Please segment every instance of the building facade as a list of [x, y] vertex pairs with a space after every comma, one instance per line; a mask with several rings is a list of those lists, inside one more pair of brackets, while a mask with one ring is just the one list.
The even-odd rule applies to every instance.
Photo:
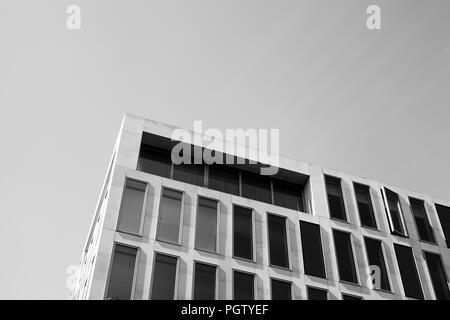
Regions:
[[[174, 165], [169, 154], [175, 142], [170, 139], [175, 127], [126, 114], [123, 120], [82, 256], [77, 281], [72, 294], [75, 299], [283, 299], [450, 299], [448, 278], [450, 274], [450, 201], [439, 199], [302, 162], [281, 158], [278, 172], [271, 177], [258, 174], [261, 164], [246, 163], [237, 165], [204, 164]], [[227, 154], [235, 159], [236, 154]]]

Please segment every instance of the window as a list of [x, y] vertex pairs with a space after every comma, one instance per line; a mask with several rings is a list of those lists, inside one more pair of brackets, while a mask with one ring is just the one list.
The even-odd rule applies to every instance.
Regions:
[[208, 187], [211, 189], [235, 195], [239, 195], [239, 171], [230, 167], [223, 165], [218, 164], [214, 164], [209, 166], [208, 179]]
[[242, 186], [241, 184], [242, 192], [242, 197], [243, 197], [259, 201], [268, 203], [272, 204], [271, 191], [271, 184], [270, 180], [266, 178], [256, 174], [248, 173], [242, 173], [241, 178], [242, 176]]
[[447, 207], [439, 204], [435, 204], [435, 205], [439, 218], [446, 240], [447, 247], [450, 248], [450, 207]]
[[330, 216], [332, 218], [341, 220], [346, 221], [346, 215], [344, 202], [341, 187], [341, 179], [329, 176], [325, 176], [326, 189], [327, 193]]
[[374, 289], [380, 289], [390, 291], [390, 285], [388, 277], [388, 273], [385, 262], [382, 246], [382, 241], [369, 238], [364, 238], [367, 255], [369, 266], [376, 266], [380, 268], [380, 287]]
[[292, 298], [291, 283], [289, 282], [273, 279], [271, 279], [271, 284], [272, 300], [292, 300]]
[[181, 192], [169, 189], [163, 188], [161, 202], [159, 212], [157, 230], [156, 239], [173, 243], [179, 243], [180, 235], [181, 214], [183, 193]]
[[321, 238], [320, 229], [319, 225], [314, 224], [302, 221], [300, 221], [300, 229], [302, 245], [303, 261], [305, 271], [305, 275], [306, 274], [323, 278], [326, 278], [325, 268], [324, 264]]
[[233, 274], [233, 300], [254, 300], [254, 275], [242, 272], [234, 271]]
[[354, 283], [358, 283], [357, 275], [354, 260], [351, 238], [349, 233], [343, 232], [337, 230], [333, 230], [334, 241], [339, 273], [341, 281], [344, 281]]
[[357, 202], [358, 210], [362, 226], [373, 228], [377, 229], [377, 226], [374, 213], [370, 195], [370, 187], [362, 184], [354, 183], [355, 196]]
[[177, 266], [178, 260], [177, 258], [157, 253], [155, 258], [155, 262], [153, 274], [153, 279], [151, 295], [151, 300], [173, 300], [175, 296], [175, 290], [177, 274]]
[[307, 292], [308, 300], [328, 300], [328, 294], [327, 290], [310, 287], [307, 287]]
[[270, 260], [270, 264], [276, 266], [287, 268], [289, 268], [288, 249], [286, 229], [286, 218], [268, 214], [268, 227]]
[[401, 236], [407, 236], [400, 203], [398, 196], [398, 194], [392, 191], [387, 188], [382, 188], [382, 194], [384, 199], [386, 212], [390, 226], [391, 232], [393, 234]]
[[171, 155], [170, 151], [153, 147], [141, 143], [141, 147], [138, 162], [138, 170], [152, 174], [168, 178], [170, 177], [171, 161]]
[[196, 225], [196, 229], [195, 248], [211, 252], [216, 252], [217, 244], [217, 225], [218, 219], [217, 215], [218, 201], [199, 197], [198, 208], [197, 212]]
[[133, 295], [132, 291], [133, 289], [135, 269], [137, 253], [138, 249], [116, 244], [114, 250], [113, 259], [110, 271], [109, 281], [106, 299], [109, 300], [130, 300]]
[[282, 181], [274, 180], [273, 182], [273, 186], [274, 204], [278, 206], [300, 211], [304, 211], [303, 199], [302, 198], [303, 188], [299, 185]]
[[427, 265], [434, 290], [436, 299], [441, 300], [450, 300], [449, 286], [446, 274], [442, 262], [441, 257], [437, 254], [425, 251], [424, 254]]
[[190, 163], [173, 164], [173, 179], [176, 180], [187, 183], [200, 186], [204, 186], [204, 175], [205, 167], [203, 163], [195, 164], [194, 156], [192, 158]]
[[346, 294], [342, 294], [342, 300], [357, 301], [359, 301], [363, 299], [360, 297]]
[[411, 248], [402, 245], [394, 244], [394, 247], [397, 259], [398, 266], [400, 270], [400, 275], [402, 280], [403, 286], [405, 292], [405, 296], [418, 299], [423, 299], [423, 294], [412, 250]]
[[193, 300], [212, 300], [216, 299], [216, 268], [217, 267], [197, 262], [195, 264], [194, 285], [194, 289]]
[[423, 200], [416, 199], [412, 198], [409, 198], [411, 206], [411, 208], [414, 218], [418, 232], [420, 240], [435, 243], [435, 240], [431, 226], [428, 219]]
[[141, 233], [141, 221], [143, 216], [144, 210], [146, 183], [141, 182], [129, 179], [126, 180], [119, 216], [118, 227], [119, 231], [133, 234], [138, 235]]
[[253, 260], [253, 214], [251, 209], [244, 208], [239, 206], [233, 206], [233, 256], [246, 259]]

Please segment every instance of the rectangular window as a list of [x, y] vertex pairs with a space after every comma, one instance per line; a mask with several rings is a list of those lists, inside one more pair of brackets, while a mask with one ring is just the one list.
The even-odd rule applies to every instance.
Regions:
[[391, 233], [396, 235], [403, 236], [407, 236], [401, 207], [399, 199], [398, 194], [384, 187], [382, 190], [383, 200], [384, 198], [385, 207], [388, 219], [390, 225]]
[[196, 222], [196, 229], [195, 248], [211, 252], [216, 252], [217, 248], [217, 231], [218, 213], [217, 211], [218, 207], [218, 201], [199, 197], [198, 202], [198, 206]]
[[289, 268], [288, 247], [287, 241], [286, 226], [286, 218], [268, 214], [268, 227], [270, 260], [270, 264], [276, 266], [287, 268]]
[[149, 146], [144, 144], [141, 144], [140, 152], [138, 162], [138, 170], [148, 173], [168, 178], [170, 177], [171, 163], [171, 151]]
[[382, 241], [369, 238], [364, 238], [367, 255], [369, 266], [377, 266], [380, 270], [380, 287], [374, 289], [380, 289], [390, 291], [390, 285], [388, 277], [388, 273], [385, 262], [382, 245]]
[[133, 295], [132, 290], [133, 290], [136, 261], [137, 253], [138, 249], [116, 244], [114, 249], [112, 265], [111, 265], [108, 288], [106, 299], [109, 300], [130, 300]]
[[162, 195], [159, 212], [157, 230], [156, 239], [158, 240], [165, 241], [178, 244], [180, 240], [180, 229], [181, 219], [182, 201], [183, 193], [181, 192], [169, 189], [163, 188]]
[[275, 180], [273, 182], [273, 187], [274, 203], [275, 205], [287, 208], [304, 212], [303, 197], [303, 190], [302, 186], [291, 183]]
[[195, 264], [194, 285], [194, 289], [193, 300], [216, 300], [216, 268], [217, 267], [197, 262]]
[[418, 232], [420, 240], [435, 243], [435, 240], [431, 225], [430, 225], [424, 205], [424, 201], [419, 199], [409, 198], [411, 206], [411, 208], [414, 218]]
[[195, 164], [193, 157], [190, 163], [173, 164], [173, 179], [176, 180], [187, 183], [199, 186], [204, 186], [204, 172], [205, 168], [204, 164]]
[[308, 300], [328, 300], [328, 294], [327, 290], [310, 287], [307, 287], [307, 292]]
[[253, 260], [253, 214], [251, 209], [244, 208], [239, 206], [233, 206], [233, 256], [246, 259]]
[[268, 203], [272, 204], [271, 189], [271, 181], [268, 179], [259, 175], [250, 173], [242, 173], [241, 178], [242, 176], [242, 181], [241, 185], [242, 191], [242, 197], [243, 197], [259, 201]]
[[373, 228], [377, 228], [375, 217], [371, 200], [370, 191], [370, 187], [368, 186], [356, 183], [353, 183], [354, 187], [356, 200], [357, 202], [358, 210], [362, 226]]
[[125, 185], [120, 209], [118, 225], [118, 231], [124, 232], [137, 235], [140, 235], [141, 231], [141, 223], [144, 211], [145, 195], [147, 184], [143, 182], [127, 179]]
[[351, 235], [348, 233], [336, 230], [333, 230], [334, 241], [339, 273], [340, 277], [340, 280], [357, 284], [358, 282], [356, 270], [354, 261], [353, 250], [351, 240]]
[[289, 282], [273, 279], [271, 279], [271, 284], [272, 300], [292, 300], [292, 298], [291, 283]]
[[213, 164], [208, 167], [208, 188], [219, 191], [235, 195], [239, 195], [239, 171], [233, 168], [218, 164]]
[[435, 205], [439, 218], [446, 240], [447, 247], [450, 248], [450, 207], [447, 207], [439, 204], [435, 204]]
[[450, 300], [450, 295], [449, 286], [446, 274], [442, 262], [440, 255], [425, 251], [424, 253], [427, 265], [432, 283], [435, 294], [437, 300]]
[[342, 300], [357, 301], [359, 301], [363, 299], [360, 297], [346, 294], [342, 294]]
[[242, 272], [234, 271], [233, 274], [233, 300], [254, 300], [254, 275]]
[[342, 191], [341, 186], [341, 180], [338, 178], [329, 176], [325, 176], [326, 188], [327, 193], [330, 216], [332, 218], [341, 220], [346, 221], [346, 215], [345, 208]]
[[325, 268], [324, 264], [323, 253], [320, 230], [320, 226], [318, 225], [302, 221], [300, 221], [300, 229], [302, 245], [303, 261], [304, 265], [305, 273], [306, 274], [323, 278], [326, 278]]
[[153, 279], [151, 295], [151, 300], [173, 300], [175, 297], [175, 292], [177, 272], [177, 266], [178, 260], [177, 258], [157, 253], [155, 258], [155, 262], [153, 274]]
[[401, 278], [402, 279], [403, 287], [405, 292], [405, 296], [418, 299], [423, 299], [423, 294], [417, 270], [411, 247], [395, 244], [394, 243], [394, 247]]

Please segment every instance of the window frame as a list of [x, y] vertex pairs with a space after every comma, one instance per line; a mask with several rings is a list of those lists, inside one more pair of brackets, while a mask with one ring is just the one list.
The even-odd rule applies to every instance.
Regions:
[[367, 266], [370, 266], [369, 257], [365, 239], [368, 239], [380, 242], [383, 259], [384, 264], [386, 269], [386, 273], [388, 283], [390, 290], [382, 289], [381, 287], [379, 288], [373, 288], [370, 290], [374, 290], [388, 293], [392, 293], [393, 291], [392, 283], [391, 274], [386, 254], [386, 246], [383, 240], [381, 239], [375, 238], [377, 237], [363, 235], [363, 241], [365, 254], [364, 257], [366, 261], [365, 261]]
[[[347, 284], [349, 284], [357, 286], [361, 286], [361, 281], [358, 268], [358, 262], [356, 258], [354, 241], [352, 232], [346, 231], [337, 228], [331, 227], [332, 233], [334, 248], [335, 257], [339, 279], [339, 282]], [[356, 278], [356, 283], [341, 279], [339, 264], [336, 245], [334, 233], [335, 231], [348, 234], [349, 236], [351, 249], [352, 251], [353, 265], [355, 270]]]
[[136, 285], [137, 279], [137, 275], [140, 258], [141, 249], [139, 247], [119, 242], [114, 241], [113, 243], [112, 252], [110, 260], [109, 265], [107, 280], [103, 297], [103, 301], [107, 299], [111, 278], [111, 274], [115, 251], [116, 253], [116, 248], [118, 245], [138, 250], [136, 252], [135, 263], [133, 273], [132, 287], [130, 295], [130, 300], [134, 300], [135, 296]]
[[[324, 174], [325, 189], [327, 204], [329, 216], [329, 219], [346, 223], [349, 223], [348, 219], [348, 215], [347, 213], [348, 209], [346, 203], [346, 199], [345, 199], [343, 190], [342, 185], [342, 178], [327, 174]], [[341, 197], [341, 203], [345, 219], [335, 218], [337, 217], [332, 217], [328, 190], [329, 190], [327, 181], [327, 177], [338, 180], [339, 182], [339, 186]]]
[[[329, 290], [324, 288], [319, 287], [312, 285], [306, 285], [306, 296], [307, 300], [311, 300], [309, 298], [309, 290], [308, 290], [309, 288], [317, 290], [325, 291], [326, 293], [326, 297], [327, 299], [325, 300], [330, 300]], [[311, 301], [313, 301], [312, 299]]]
[[[303, 266], [303, 271], [305, 275], [314, 277], [322, 279], [328, 279], [328, 272], [325, 260], [324, 251], [323, 240], [322, 233], [320, 229], [320, 224], [315, 223], [303, 220], [299, 220], [300, 241], [301, 250]], [[305, 261], [304, 248], [304, 244], [302, 240], [302, 223], [310, 224], [318, 227], [319, 229], [320, 244], [321, 254], [321, 261], [323, 265], [324, 273], [324, 277], [319, 276], [306, 273]]]
[[[387, 215], [390, 232], [393, 235], [405, 238], [409, 238], [409, 234], [406, 226], [406, 222], [405, 222], [403, 209], [401, 205], [400, 198], [398, 193], [384, 186], [382, 186], [381, 191], [382, 195], [382, 199], [384, 204]], [[399, 212], [399, 216], [401, 225], [404, 232], [403, 234], [394, 229], [392, 218], [392, 214], [389, 205], [386, 190], [388, 190], [393, 193], [397, 194], [397, 208]]]
[[[377, 215], [375, 211], [374, 203], [372, 194], [371, 190], [371, 186], [366, 184], [353, 181], [352, 184], [354, 194], [355, 198], [357, 212], [358, 212], [359, 223], [361, 227], [373, 230], [375, 230], [379, 231], [379, 223]], [[375, 225], [375, 227], [367, 226], [362, 224], [361, 214], [359, 208], [358, 203], [358, 199], [357, 195], [356, 188], [357, 185], [368, 188], [368, 193], [371, 210], [371, 214], [372, 214]]]
[[[271, 212], [267, 212], [266, 215], [266, 221], [267, 221], [266, 225], [267, 239], [268, 261], [269, 267], [281, 269], [283, 270], [292, 271], [291, 251], [290, 253], [291, 248], [290, 241], [289, 242], [290, 236], [288, 224], [288, 217], [283, 215], [278, 214]], [[284, 219], [284, 225], [286, 233], [286, 247], [287, 253], [288, 267], [279, 266], [272, 264], [270, 254], [270, 241], [269, 222], [269, 218], [268, 220], [269, 215]]]
[[[408, 299], [421, 300], [425, 300], [425, 296], [423, 288], [424, 288], [422, 280], [420, 276], [419, 270], [418, 267], [418, 263], [414, 255], [414, 251], [412, 246], [408, 244], [409, 245], [402, 244], [397, 242], [393, 242], [393, 246], [395, 258], [396, 263], [399, 271], [398, 275], [398, 279], [400, 280], [401, 285], [401, 289], [404, 297]], [[417, 277], [420, 288], [420, 293], [421, 291], [422, 298], [417, 298], [409, 296], [407, 296], [405, 290], [404, 281], [402, 277], [397, 253], [395, 249], [395, 245], [405, 247], [410, 249], [411, 251], [412, 259], [414, 263], [414, 267], [416, 272]]]
[[[273, 290], [272, 281], [275, 281], [287, 283], [290, 285], [290, 295], [291, 299], [289, 300], [295, 300], [294, 297], [294, 290], [293, 285], [294, 285], [293, 281], [281, 279], [279, 278], [269, 277], [270, 285], [270, 292], [271, 300], [275, 300], [273, 298]], [[288, 299], [287, 301], [289, 301]]]
[[196, 269], [196, 263], [201, 264], [216, 268], [215, 269], [215, 295], [214, 300], [218, 300], [219, 286], [219, 281], [218, 276], [219, 270], [219, 266], [215, 264], [194, 259], [193, 261], [192, 282], [191, 295], [191, 299], [189, 300], [195, 301], [194, 297], [195, 295], [195, 289]]
[[[185, 192], [171, 187], [169, 187], [162, 185], [160, 191], [159, 203], [158, 206], [155, 236], [155, 240], [159, 242], [167, 243], [179, 246], [181, 246], [183, 221], [185, 202]], [[173, 242], [168, 240], [160, 239], [158, 239], [159, 217], [160, 219], [161, 213], [161, 208], [162, 200], [164, 197], [164, 189], [166, 189], [175, 192], [181, 193], [180, 219], [179, 220], [179, 229], [177, 242]]]
[[180, 261], [180, 257], [172, 254], [155, 250], [153, 256], [153, 260], [151, 276], [150, 286], [148, 300], [152, 300], [152, 296], [154, 281], [154, 277], [156, 262], [156, 257], [158, 254], [169, 257], [174, 258], [177, 260], [176, 264], [175, 283], [174, 287], [173, 300], [177, 300], [178, 296], [179, 283], [179, 275]]
[[[144, 220], [147, 207], [149, 188], [150, 183], [141, 179], [135, 178], [136, 177], [131, 177], [127, 175], [124, 180], [124, 184], [123, 185], [121, 198], [118, 215], [115, 231], [125, 234], [128, 234], [140, 237], [143, 237]], [[139, 230], [138, 234], [130, 232], [120, 230], [120, 220], [122, 209], [124, 204], [125, 192], [127, 185], [128, 180], [135, 181], [133, 182], [141, 183], [145, 184], [145, 188], [143, 197], [144, 197], [142, 206], [142, 210], [140, 219], [139, 224]]]
[[[430, 216], [426, 208], [425, 201], [425, 200], [410, 196], [408, 196], [408, 203], [410, 207], [415, 227], [417, 232], [418, 238], [418, 240], [422, 242], [427, 243], [434, 245], [437, 245], [437, 242], [435, 233], [431, 224]], [[432, 239], [433, 238], [434, 242], [432, 241], [423, 240], [421, 237], [417, 224], [416, 220], [416, 216], [413, 210], [413, 206], [412, 205], [411, 200], [421, 202], [423, 205], [424, 212], [425, 214], [426, 222], [430, 229], [431, 235]]]
[[[232, 251], [232, 258], [255, 263], [256, 263], [256, 252], [255, 221], [255, 211], [253, 208], [234, 203], [232, 203], [232, 215], [231, 219], [232, 227], [232, 235], [231, 239]], [[235, 207], [240, 207], [251, 211], [252, 234], [251, 236], [252, 240], [252, 259], [249, 259], [241, 257], [235, 255], [234, 248], [234, 211]]]
[[427, 279], [428, 279], [432, 289], [433, 296], [435, 300], [439, 300], [436, 295], [436, 290], [434, 284], [432, 280], [428, 261], [426, 255], [427, 253], [433, 255], [438, 256], [443, 272], [446, 282], [449, 293], [450, 291], [450, 279], [448, 274], [447, 273], [443, 258], [442, 259], [442, 255], [439, 251], [439, 253], [433, 252], [429, 250], [422, 250], [423, 257], [425, 261], [425, 263], [427, 274]]
[[[219, 244], [220, 238], [220, 212], [221, 206], [220, 208], [221, 201], [217, 199], [207, 196], [201, 195], [203, 194], [198, 194], [197, 197], [197, 202], [195, 214], [195, 221], [194, 226], [195, 224], [194, 241], [194, 249], [198, 251], [205, 252], [213, 254], [219, 254], [219, 250], [220, 246]], [[198, 248], [197, 245], [197, 233], [199, 229], [198, 226], [198, 214], [200, 205], [200, 198], [203, 198], [207, 200], [214, 201], [217, 203], [216, 214], [216, 240], [215, 249], [214, 251], [210, 251], [205, 249]]]
[[257, 293], [256, 278], [257, 280], [256, 274], [251, 272], [245, 271], [238, 269], [232, 268], [231, 272], [232, 274], [232, 300], [239, 301], [234, 298], [235, 288], [235, 272], [241, 273], [253, 276], [253, 300], [258, 300], [257, 297]]

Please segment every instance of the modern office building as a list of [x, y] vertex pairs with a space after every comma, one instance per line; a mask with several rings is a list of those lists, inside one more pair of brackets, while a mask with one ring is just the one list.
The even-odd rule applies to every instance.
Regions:
[[[176, 142], [170, 139], [175, 127], [127, 114], [123, 120], [82, 256], [77, 282], [72, 295], [77, 299], [348, 299], [449, 299], [450, 251], [450, 202], [376, 182], [371, 180], [280, 157], [279, 170], [274, 176], [260, 175], [260, 165], [248, 161], [244, 164], [172, 164], [171, 151]], [[228, 154], [230, 158], [237, 159], [235, 154]]]

